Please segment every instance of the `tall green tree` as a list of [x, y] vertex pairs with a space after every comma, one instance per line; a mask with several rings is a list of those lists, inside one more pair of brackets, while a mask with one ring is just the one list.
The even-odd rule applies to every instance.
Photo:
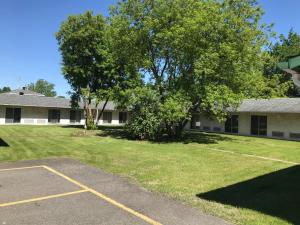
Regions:
[[12, 91], [11, 90], [11, 88], [7, 86], [2, 87], [4, 88], [0, 88], [0, 93], [4, 93]]
[[82, 100], [84, 103], [84, 108], [85, 112], [86, 124], [90, 123], [94, 124], [94, 119], [91, 107], [92, 102], [96, 95], [98, 90], [101, 89], [101, 99], [105, 97], [107, 102], [109, 98], [109, 89], [114, 83], [114, 77], [115, 73], [112, 71], [114, 67], [108, 52], [105, 33], [106, 27], [105, 18], [101, 15], [94, 16], [92, 12], [90, 11], [84, 14], [73, 16], [69, 16], [67, 20], [63, 22], [56, 36], [62, 56], [63, 65], [62, 70], [64, 76], [70, 84], [73, 91], [72, 99], [75, 106]]
[[55, 85], [43, 79], [40, 79], [35, 82], [36, 83], [31, 83], [27, 85], [28, 90], [30, 90], [44, 95], [48, 97], [53, 97], [57, 95], [57, 93], [54, 89]]
[[125, 0], [119, 2], [118, 6], [112, 9], [110, 23], [111, 23], [114, 48], [118, 50], [118, 54], [123, 56], [128, 64], [136, 64], [136, 70], [144, 73], [150, 81], [152, 88], [158, 92], [161, 109], [168, 113], [176, 108], [174, 102], [180, 105], [184, 98], [184, 105], [189, 106], [184, 116], [178, 115], [172, 122], [166, 117], [161, 125], [173, 130], [169, 132], [179, 136], [194, 110], [199, 110], [212, 117], [222, 120], [227, 116], [226, 109], [230, 106], [237, 107], [243, 98], [257, 97], [261, 95], [261, 88], [264, 84], [263, 75], [262, 47], [268, 42], [268, 30], [260, 25], [260, 19], [263, 12], [254, 0], [226, 0], [222, 1], [214, 0], [208, 1], [200, 0]]
[[278, 41], [273, 45], [268, 53], [270, 55], [266, 59], [265, 71], [267, 87], [266, 90], [268, 92], [272, 95], [276, 97], [288, 96], [291, 97], [298, 97], [300, 94], [300, 90], [292, 81], [291, 77], [280, 71], [277, 67], [278, 62], [287, 61], [291, 57], [298, 55], [300, 55], [300, 35], [296, 33], [292, 28], [286, 37], [282, 33], [279, 37]]
[[274, 44], [271, 51], [272, 55], [276, 56], [280, 61], [284, 61], [291, 57], [298, 55], [300, 55], [300, 35], [297, 33], [292, 29], [290, 29], [288, 35], [285, 37], [282, 33], [279, 37], [279, 41]]

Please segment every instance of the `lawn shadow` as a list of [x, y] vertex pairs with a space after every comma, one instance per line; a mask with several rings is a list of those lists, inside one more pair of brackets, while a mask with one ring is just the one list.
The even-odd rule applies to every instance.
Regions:
[[293, 224], [300, 224], [300, 165], [290, 167], [245, 181], [222, 188], [203, 193], [197, 194], [197, 197], [207, 200], [237, 207], [250, 209], [272, 216], [278, 217], [287, 221]]
[[0, 147], [9, 147], [8, 143], [6, 142], [1, 138], [0, 139]]
[[[155, 143], [159, 143], [163, 144], [172, 143], [182, 143], [187, 144], [191, 143], [208, 144], [214, 144], [219, 142], [220, 141], [233, 141], [233, 138], [230, 137], [212, 133], [207, 133], [196, 131], [185, 131], [182, 138], [178, 139], [171, 139], [166, 136], [165, 136], [158, 140], [152, 141], [150, 142]], [[124, 131], [123, 127], [117, 126], [100, 126], [98, 129], [102, 131], [96, 135], [104, 137], [110, 137], [120, 139], [134, 140]]]

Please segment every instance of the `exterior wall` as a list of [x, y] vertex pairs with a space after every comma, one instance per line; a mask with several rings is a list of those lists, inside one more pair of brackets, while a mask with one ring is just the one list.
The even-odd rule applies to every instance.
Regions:
[[195, 129], [199, 129], [203, 131], [209, 131], [224, 132], [224, 124], [219, 122], [216, 120], [210, 119], [205, 116], [206, 115], [200, 114], [196, 114], [195, 119], [194, 121], [190, 123], [190, 128], [192, 125]]
[[48, 124], [48, 109], [44, 108], [28, 107], [21, 107], [21, 124], [36, 124], [43, 125]]
[[[284, 132], [284, 136], [281, 138], [295, 140], [300, 140], [300, 138], [296, 139], [290, 138], [290, 133], [296, 133], [300, 135], [300, 114], [284, 113], [241, 113], [237, 114], [233, 114], [239, 116], [239, 135], [251, 136], [251, 115], [263, 116], [267, 116], [267, 137], [272, 138], [277, 138], [272, 136], [272, 132]], [[219, 123], [218, 121], [209, 119], [202, 115], [198, 115], [198, 119], [193, 123], [199, 125], [194, 128], [204, 131], [221, 132], [225, 132], [225, 123]], [[220, 131], [216, 131], [215, 127], [221, 127]], [[211, 128], [208, 131], [207, 127]], [[263, 137], [265, 136], [260, 136]]]
[[290, 133], [300, 133], [300, 114], [271, 114], [269, 115], [268, 116], [268, 136], [272, 137], [272, 132], [275, 131], [284, 132], [284, 138], [291, 139], [290, 137]]
[[[112, 112], [112, 122], [110, 123], [104, 123], [103, 120], [103, 114], [101, 117], [98, 124], [101, 125], [123, 125], [119, 123], [119, 112], [121, 111], [117, 110], [114, 110], [116, 111], [104, 111], [107, 112]], [[129, 113], [127, 113], [127, 121], [129, 118]]]
[[1, 106], [0, 107], [0, 124], [5, 124], [5, 107]]
[[[5, 124], [5, 116], [6, 108], [9, 107], [14, 107], [21, 108], [21, 120], [20, 124], [37, 125], [47, 125], [51, 123], [48, 123], [48, 112], [49, 108], [28, 107], [8, 106], [0, 106], [0, 124]], [[60, 123], [58, 124], [65, 125], [69, 125], [74, 123], [70, 123], [70, 113], [71, 109], [60, 109]], [[79, 124], [83, 125], [85, 121], [84, 119], [83, 110], [81, 113], [81, 120]]]

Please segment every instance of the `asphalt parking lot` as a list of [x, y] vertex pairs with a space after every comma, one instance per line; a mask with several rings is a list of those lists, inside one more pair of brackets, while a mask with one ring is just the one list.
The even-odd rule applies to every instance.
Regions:
[[0, 225], [84, 225], [153, 224], [157, 225], [162, 224], [186, 224], [188, 225], [199, 224], [211, 225], [216, 224], [230, 224], [220, 219], [207, 215], [196, 209], [191, 208], [173, 200], [168, 199], [157, 194], [149, 192], [139, 187], [135, 184], [127, 180], [86, 165], [74, 160], [68, 159], [53, 159], [49, 160], [25, 161], [11, 163], [4, 163], [0, 164]]

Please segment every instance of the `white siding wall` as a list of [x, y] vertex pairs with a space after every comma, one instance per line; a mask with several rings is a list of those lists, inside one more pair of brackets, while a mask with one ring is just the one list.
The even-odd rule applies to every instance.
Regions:
[[21, 124], [41, 124], [39, 125], [47, 124], [48, 122], [48, 109], [44, 108], [30, 107], [21, 107]]
[[[118, 110], [114, 111], [109, 111], [112, 112], [112, 122], [109, 124], [107, 124], [103, 123], [103, 114], [101, 117], [99, 121], [99, 125], [120, 125], [119, 120], [119, 111]], [[129, 116], [129, 115], [127, 112], [127, 120]]]
[[[16, 108], [21, 108], [21, 124], [42, 125], [47, 125], [48, 123], [48, 108], [28, 107], [18, 107]], [[60, 109], [60, 124], [65, 125], [69, 125], [70, 123], [70, 109]], [[9, 107], [15, 107], [13, 106], [0, 106], [0, 124], [5, 124], [5, 116], [6, 108]], [[81, 119], [80, 124], [84, 124], [85, 123], [83, 111], [81, 113]]]
[[[198, 129], [202, 130], [206, 130], [208, 128], [210, 129], [206, 131], [214, 131], [216, 129], [220, 129], [220, 132], [224, 132], [224, 124], [219, 122], [216, 120], [210, 119], [205, 116], [201, 114], [200, 114], [198, 119], [195, 121]], [[199, 124], [200, 126], [200, 127], [198, 126]]]
[[[239, 113], [239, 134], [249, 136], [251, 135], [251, 116], [254, 115], [263, 116], [267, 116], [267, 137], [272, 137], [272, 131], [279, 132], [284, 132], [284, 139], [290, 139], [290, 133], [300, 133], [300, 114], [276, 113]], [[214, 131], [214, 127], [221, 127], [221, 132], [224, 132], [225, 128], [224, 123], [220, 123], [215, 120], [211, 120], [201, 114], [199, 118], [200, 125], [199, 130], [205, 130], [204, 127], [209, 127], [210, 131]]]
[[0, 107], [0, 124], [5, 124], [5, 107], [1, 106]]

